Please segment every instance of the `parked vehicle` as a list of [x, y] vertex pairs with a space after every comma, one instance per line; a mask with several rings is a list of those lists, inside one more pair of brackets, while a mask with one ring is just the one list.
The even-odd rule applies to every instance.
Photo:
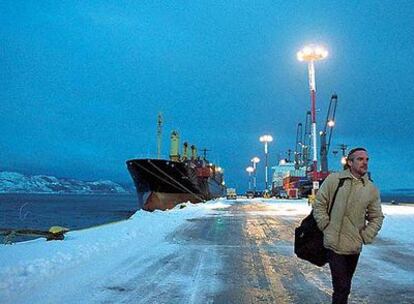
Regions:
[[277, 195], [276, 197], [282, 199], [288, 199], [288, 195], [286, 191], [284, 190], [280, 190]]
[[228, 199], [237, 199], [237, 195], [236, 190], [235, 188], [227, 188], [226, 197]]
[[255, 197], [255, 192], [251, 190], [247, 190], [249, 191], [246, 191], [246, 197], [249, 199], [251, 199]]
[[257, 190], [256, 192], [255, 190], [254, 197], [258, 197], [259, 198], [264, 197], [265, 191], [261, 190]]

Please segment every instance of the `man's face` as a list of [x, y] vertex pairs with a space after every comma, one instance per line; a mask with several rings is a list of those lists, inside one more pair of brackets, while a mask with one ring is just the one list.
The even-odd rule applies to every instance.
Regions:
[[367, 173], [368, 169], [368, 160], [369, 160], [367, 152], [360, 150], [362, 151], [357, 151], [353, 153], [348, 161], [348, 164], [350, 168], [351, 173], [352, 173], [358, 177], [360, 177]]

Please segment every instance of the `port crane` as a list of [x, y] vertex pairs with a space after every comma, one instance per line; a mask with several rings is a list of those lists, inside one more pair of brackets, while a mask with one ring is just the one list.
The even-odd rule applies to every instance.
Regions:
[[335, 118], [338, 99], [337, 95], [333, 94], [330, 101], [327, 114], [326, 120], [324, 124], [324, 129], [320, 133], [320, 152], [321, 166], [320, 170], [322, 174], [326, 174], [329, 172], [328, 167], [328, 154], [331, 142], [332, 135], [333, 131], [333, 128], [335, 124]]
[[296, 140], [294, 155], [294, 159], [295, 169], [297, 170], [301, 167], [303, 162], [302, 159], [303, 141], [302, 136], [302, 123], [298, 123], [297, 127]]
[[[312, 141], [312, 135], [311, 128], [312, 124], [311, 115], [311, 111], [307, 111], [305, 125], [298, 123], [296, 133], [296, 140], [294, 154], [294, 167], [296, 172], [284, 179], [284, 187], [290, 197], [292, 192], [294, 196], [302, 196], [310, 193], [314, 193], [315, 187], [315, 182], [319, 184], [329, 175], [328, 164], [328, 154], [331, 144], [333, 129], [335, 121], [338, 97], [335, 93], [331, 97], [324, 126], [322, 131], [320, 131], [320, 169], [314, 166], [315, 162], [310, 159], [310, 149]], [[305, 177], [303, 174], [303, 167], [305, 170]]]
[[[302, 131], [303, 127], [301, 122], [297, 127], [295, 154], [295, 169], [298, 169], [302, 167], [306, 167], [308, 173], [318, 169], [319, 168], [313, 168], [310, 161], [309, 149], [311, 142], [311, 112], [307, 110], [305, 125], [305, 130], [302, 138]], [[328, 155], [332, 137], [335, 121], [338, 98], [334, 93], [331, 97], [323, 130], [320, 133], [320, 152], [321, 164], [320, 173], [321, 171], [323, 176], [329, 173], [328, 166]]]
[[307, 111], [306, 115], [304, 131], [303, 128], [303, 124], [298, 122], [296, 135], [295, 152], [295, 160], [294, 158], [295, 169], [297, 170], [305, 166], [307, 172], [313, 171], [312, 169], [310, 156], [311, 138], [311, 111]]

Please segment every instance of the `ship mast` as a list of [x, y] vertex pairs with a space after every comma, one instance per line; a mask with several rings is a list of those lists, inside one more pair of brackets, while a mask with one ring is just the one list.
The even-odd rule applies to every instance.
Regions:
[[203, 159], [206, 160], [207, 160], [207, 151], [212, 151], [210, 150], [205, 148], [200, 150], [203, 152]]
[[161, 150], [162, 136], [162, 132], [163, 120], [162, 113], [160, 112], [158, 113], [157, 128], [157, 156], [159, 160], [161, 157]]

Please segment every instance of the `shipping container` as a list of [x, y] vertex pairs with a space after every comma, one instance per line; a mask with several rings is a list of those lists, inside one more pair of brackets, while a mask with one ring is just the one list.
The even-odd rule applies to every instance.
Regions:
[[288, 196], [289, 198], [296, 199], [298, 198], [298, 190], [297, 188], [294, 188], [287, 190]]

